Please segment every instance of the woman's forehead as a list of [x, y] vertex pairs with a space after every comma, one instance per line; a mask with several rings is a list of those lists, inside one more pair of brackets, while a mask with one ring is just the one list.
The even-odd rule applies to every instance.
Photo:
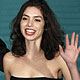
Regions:
[[38, 7], [32, 6], [31, 7], [27, 7], [24, 12], [23, 14], [31, 16], [43, 16], [41, 11]]

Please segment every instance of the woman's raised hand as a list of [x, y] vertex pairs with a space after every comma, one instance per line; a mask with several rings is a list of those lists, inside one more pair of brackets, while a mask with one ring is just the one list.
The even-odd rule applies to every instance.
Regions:
[[71, 45], [69, 42], [68, 34], [66, 34], [66, 48], [64, 53], [62, 46], [60, 44], [59, 47], [60, 53], [63, 58], [67, 63], [67, 64], [71, 65], [75, 65], [79, 54], [80, 49], [80, 45], [77, 49], [78, 43], [78, 33], [76, 36], [76, 40], [75, 37], [75, 32], [73, 32], [71, 40]]

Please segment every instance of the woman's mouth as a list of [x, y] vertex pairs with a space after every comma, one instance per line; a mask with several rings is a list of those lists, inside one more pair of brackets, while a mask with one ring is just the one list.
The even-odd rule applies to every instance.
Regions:
[[25, 31], [26, 35], [27, 35], [31, 36], [35, 34], [36, 30], [28, 28], [26, 28]]

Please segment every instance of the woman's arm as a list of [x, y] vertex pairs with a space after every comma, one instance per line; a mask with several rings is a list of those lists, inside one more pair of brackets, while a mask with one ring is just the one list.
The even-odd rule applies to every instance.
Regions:
[[66, 36], [66, 46], [65, 53], [63, 50], [61, 46], [62, 45], [59, 45], [60, 53], [63, 58], [66, 62], [68, 66], [71, 73], [72, 77], [73, 80], [80, 80], [80, 79], [77, 67], [76, 62], [79, 54], [80, 48], [80, 47], [78, 48], [77, 49], [78, 41], [78, 35], [76, 35], [76, 40], [74, 41], [75, 32], [73, 32], [71, 40], [71, 45], [69, 45], [68, 33]]
[[[73, 80], [80, 80], [78, 70], [76, 65], [71, 66], [73, 67], [69, 67]], [[69, 65], [68, 64], [68, 66], [69, 66]]]
[[62, 57], [60, 56], [59, 55], [57, 62], [58, 63], [60, 64], [58, 65], [61, 70], [63, 75], [65, 79], [66, 80], [72, 80], [72, 78], [68, 67], [66, 63]]
[[10, 74], [11, 65], [12, 65], [11, 61], [10, 52], [6, 53], [3, 59], [3, 63], [4, 71], [6, 79], [6, 80], [10, 80], [11, 72]]

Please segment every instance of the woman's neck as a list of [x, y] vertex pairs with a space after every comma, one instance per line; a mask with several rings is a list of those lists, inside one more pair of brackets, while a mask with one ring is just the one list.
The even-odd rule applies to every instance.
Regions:
[[26, 46], [26, 53], [28, 54], [26, 54], [29, 59], [30, 57], [30, 59], [35, 57], [36, 56], [40, 56], [42, 52], [40, 46], [41, 42], [41, 38], [38, 39], [33, 41], [31, 41], [25, 40]]

